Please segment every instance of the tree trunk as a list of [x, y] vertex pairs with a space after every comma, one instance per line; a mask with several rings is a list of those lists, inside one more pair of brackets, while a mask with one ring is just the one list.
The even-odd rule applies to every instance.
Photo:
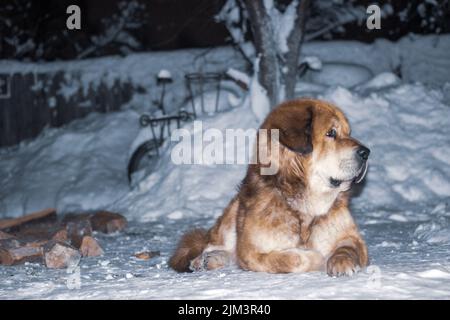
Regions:
[[288, 38], [288, 52], [283, 55], [279, 53], [272, 24], [271, 18], [264, 5], [264, 0], [244, 0], [251, 24], [255, 48], [257, 52], [261, 57], [258, 78], [261, 85], [266, 89], [268, 97], [272, 107], [280, 103], [282, 99], [291, 99], [295, 97], [295, 88], [297, 77], [297, 69], [301, 46], [304, 38], [304, 33], [310, 0], [299, 0], [296, 10], [297, 14], [293, 29]]
[[304, 38], [306, 21], [308, 14], [308, 9], [310, 4], [310, 0], [300, 0], [300, 2], [297, 6], [297, 17], [294, 26], [294, 28], [289, 36], [288, 41], [288, 47], [289, 51], [284, 56], [285, 63], [286, 69], [285, 67], [286, 72], [283, 73], [283, 77], [285, 88], [285, 99], [291, 99], [295, 98], [295, 88], [297, 77], [297, 70], [300, 53]]
[[266, 89], [268, 97], [272, 107], [278, 104], [279, 88], [279, 68], [277, 54], [277, 49], [274, 37], [274, 33], [272, 29], [272, 25], [263, 0], [244, 0], [251, 24], [255, 47], [257, 52], [261, 57], [259, 68], [259, 83]]

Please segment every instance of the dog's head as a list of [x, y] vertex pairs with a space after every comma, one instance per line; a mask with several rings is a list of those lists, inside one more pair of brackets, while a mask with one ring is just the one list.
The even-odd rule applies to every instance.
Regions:
[[350, 136], [350, 126], [342, 111], [335, 106], [320, 100], [302, 99], [287, 102], [279, 106], [269, 114], [262, 126], [263, 129], [278, 129], [280, 150], [279, 155], [279, 166], [281, 171], [290, 174], [292, 173], [303, 179], [308, 178], [306, 184], [318, 191], [326, 192], [331, 190], [342, 191], [349, 190], [353, 182], [358, 183], [362, 181], [367, 171], [367, 162], [370, 150], [355, 139]]

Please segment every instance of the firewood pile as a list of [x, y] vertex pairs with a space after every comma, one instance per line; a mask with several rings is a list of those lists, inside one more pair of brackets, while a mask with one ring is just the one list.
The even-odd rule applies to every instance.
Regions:
[[5, 219], [0, 219], [0, 265], [15, 265], [27, 262], [39, 262], [50, 268], [64, 268], [76, 266], [82, 257], [88, 257], [99, 256], [103, 254], [103, 250], [94, 236], [93, 232], [110, 233], [122, 231], [126, 226], [128, 222], [122, 215], [106, 211], [77, 214], [69, 214], [62, 217], [58, 217], [55, 209], [47, 209], [17, 218]]

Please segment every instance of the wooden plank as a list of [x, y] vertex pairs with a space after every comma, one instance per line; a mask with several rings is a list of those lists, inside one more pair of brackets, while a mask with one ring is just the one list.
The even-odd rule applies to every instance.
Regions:
[[17, 127], [17, 123], [16, 119], [14, 115], [15, 104], [14, 102], [17, 95], [17, 78], [12, 75], [10, 80], [11, 88], [11, 95], [9, 99], [0, 99], [0, 105], [2, 112], [3, 124], [1, 132], [2, 138], [1, 137], [2, 142], [1, 146], [10, 146], [14, 145], [18, 143]]
[[11, 107], [11, 112], [10, 114], [13, 125], [13, 131], [11, 133], [14, 138], [14, 145], [20, 142], [22, 137], [22, 133], [21, 129], [20, 118], [22, 114], [21, 110], [22, 98], [20, 92], [20, 88], [22, 88], [22, 74], [14, 74], [12, 80], [13, 78], [12, 84], [12, 90], [14, 102]]
[[43, 84], [45, 83], [45, 74], [37, 74], [34, 76], [33, 87], [34, 85], [33, 96], [33, 100], [32, 117], [33, 123], [31, 135], [34, 137], [38, 136], [42, 131], [50, 122], [50, 111], [47, 105], [46, 96], [44, 90]]
[[18, 120], [19, 125], [20, 123], [21, 130], [20, 141], [24, 140], [29, 139], [34, 137], [32, 133], [33, 131], [33, 127], [40, 124], [33, 122], [33, 117], [34, 93], [31, 89], [34, 84], [34, 76], [31, 72], [26, 74], [22, 75], [22, 85], [23, 91], [21, 95], [20, 114]]
[[8, 146], [9, 144], [10, 124], [10, 119], [9, 115], [10, 105], [7, 100], [8, 99], [0, 99], [0, 146]]

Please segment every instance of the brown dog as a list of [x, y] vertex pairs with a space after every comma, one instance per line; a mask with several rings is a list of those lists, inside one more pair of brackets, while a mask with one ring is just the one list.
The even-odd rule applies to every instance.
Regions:
[[[350, 275], [368, 264], [367, 248], [349, 212], [349, 191], [353, 183], [362, 181], [367, 170], [367, 160], [370, 150], [351, 137], [349, 124], [341, 110], [323, 100], [303, 99], [283, 103], [271, 112], [262, 125], [262, 129], [279, 129], [278, 158], [272, 157], [270, 161], [276, 161], [279, 169], [275, 175], [262, 175], [260, 169], [264, 166], [259, 162], [250, 165], [238, 192], [210, 231], [194, 230], [184, 236], [169, 263], [172, 268], [180, 272], [217, 269], [233, 262], [247, 270], [277, 273], [300, 272], [326, 270], [331, 276]], [[262, 147], [257, 142], [257, 150]]]

